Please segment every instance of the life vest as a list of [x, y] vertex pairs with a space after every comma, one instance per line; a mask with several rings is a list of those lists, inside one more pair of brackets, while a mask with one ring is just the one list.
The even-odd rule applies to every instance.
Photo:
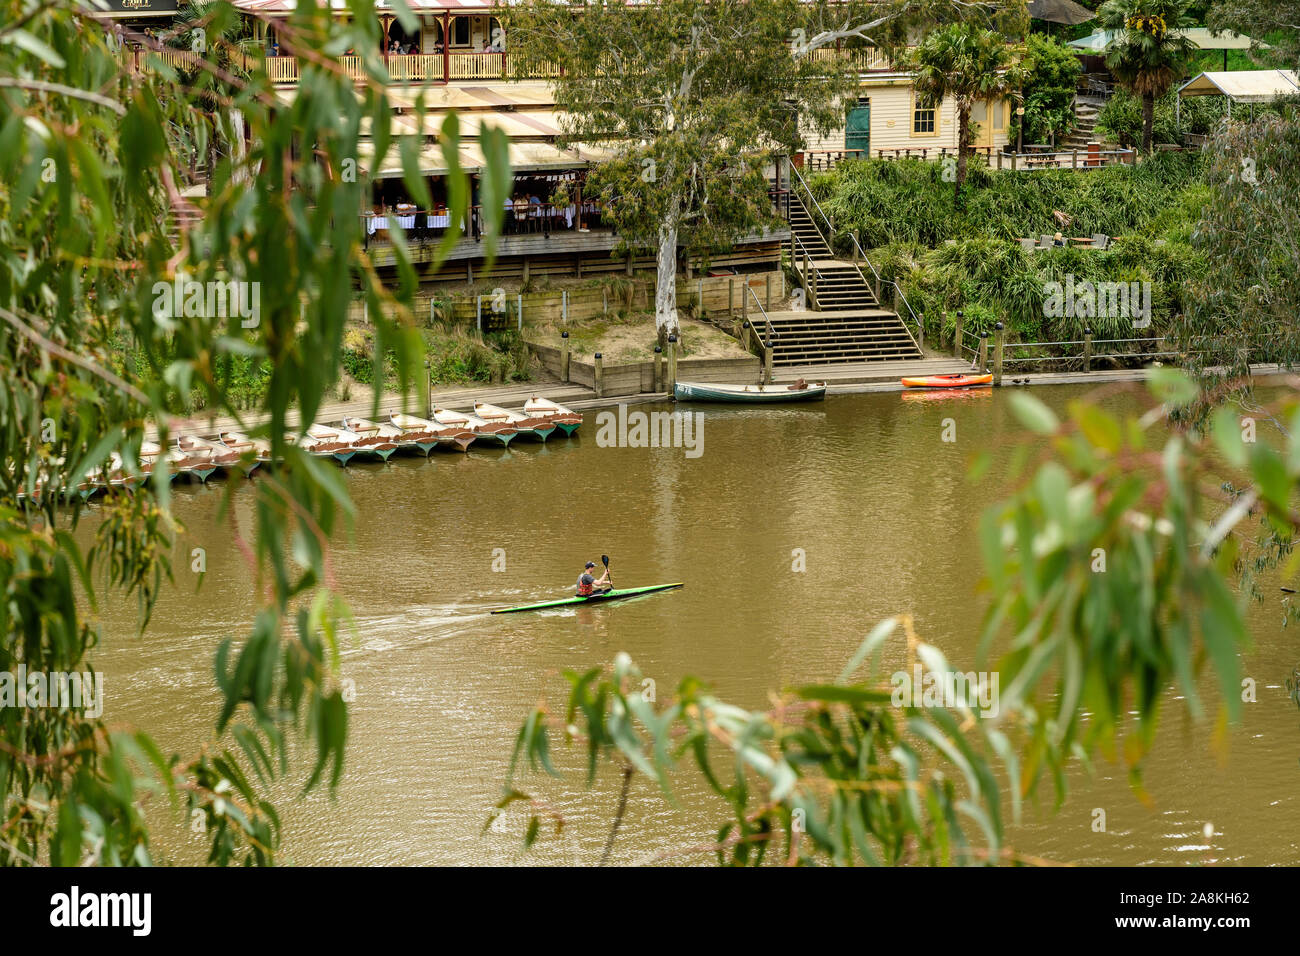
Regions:
[[577, 596], [589, 596], [593, 594], [593, 582], [590, 581], [584, 582], [584, 578], [592, 577], [584, 571], [579, 577], [577, 583]]

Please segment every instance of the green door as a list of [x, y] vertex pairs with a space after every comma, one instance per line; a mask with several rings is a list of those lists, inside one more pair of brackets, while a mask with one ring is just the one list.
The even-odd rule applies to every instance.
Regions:
[[845, 150], [862, 150], [863, 159], [869, 157], [870, 145], [870, 105], [869, 100], [860, 100], [857, 106], [849, 110], [846, 119]]

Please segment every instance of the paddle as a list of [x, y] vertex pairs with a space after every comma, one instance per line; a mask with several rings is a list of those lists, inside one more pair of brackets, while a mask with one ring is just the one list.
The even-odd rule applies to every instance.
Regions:
[[[607, 576], [609, 574], [609, 556], [602, 554], [602, 562], [605, 568]], [[612, 576], [609, 575], [608, 582], [610, 590], [612, 590]]]

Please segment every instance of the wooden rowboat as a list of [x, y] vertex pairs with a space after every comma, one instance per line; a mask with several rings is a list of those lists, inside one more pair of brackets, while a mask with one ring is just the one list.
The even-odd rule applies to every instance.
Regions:
[[388, 416], [392, 425], [402, 431], [405, 440], [413, 443], [423, 451], [427, 456], [434, 447], [442, 447], [465, 453], [475, 437], [472, 431], [463, 427], [443, 425], [437, 422], [407, 414], [393, 412]]
[[377, 455], [386, 461], [398, 448], [407, 443], [403, 436], [402, 430], [390, 424], [377, 423], [369, 420], [356, 417], [345, 417], [342, 423], [345, 428], [360, 436], [358, 450]]
[[464, 428], [473, 433], [475, 439], [493, 443], [498, 442], [504, 446], [508, 445], [518, 432], [512, 424], [501, 422], [489, 422], [473, 414], [452, 411], [436, 407], [433, 412], [433, 419], [441, 425]]
[[[177, 470], [193, 475], [203, 483], [218, 470], [237, 460], [237, 456], [231, 455], [230, 450], [214, 442], [191, 435], [182, 434], [177, 436], [175, 448], [179, 455], [173, 459]], [[229, 461], [218, 461], [218, 453], [224, 458], [230, 456]]]
[[345, 429], [319, 424], [312, 424], [304, 437], [291, 436], [290, 440], [295, 442], [308, 453], [321, 457], [329, 456], [346, 465], [358, 451], [356, 446], [360, 439], [359, 436]]
[[255, 439], [239, 431], [222, 431], [217, 439], [225, 446], [240, 455], [240, 466], [248, 477], [260, 464], [269, 463], [272, 459], [271, 443], [267, 440], [260, 438]]
[[555, 422], [559, 429], [567, 436], [571, 436], [583, 422], [583, 415], [543, 397], [533, 395], [523, 406], [524, 414], [538, 418], [545, 418]]
[[827, 386], [825, 382], [807, 383], [801, 379], [793, 384], [741, 385], [677, 382], [674, 387], [674, 398], [678, 401], [692, 401], [734, 403], [755, 403], [770, 404], [824, 399]]
[[490, 404], [475, 402], [474, 407], [475, 413], [485, 421], [499, 423], [503, 422], [514, 426], [521, 435], [530, 435], [544, 442], [557, 427], [556, 423], [545, 418], [526, 415]]
[[979, 374], [959, 373], [957, 374], [916, 377], [905, 377], [901, 379], [902, 386], [910, 388], [963, 388], [990, 384], [994, 377], [990, 374]]

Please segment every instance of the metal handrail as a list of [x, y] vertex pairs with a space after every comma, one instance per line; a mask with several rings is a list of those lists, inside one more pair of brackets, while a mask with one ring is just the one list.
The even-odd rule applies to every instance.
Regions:
[[[802, 250], [811, 270], [816, 277], [820, 275], [815, 266], [815, 260], [799, 238], [792, 230], [791, 233], [792, 247], [796, 242]], [[802, 275], [803, 281], [805, 288], [809, 287], [808, 277], [800, 272], [797, 253], [794, 257], [795, 261], [792, 263], [796, 272]]]
[[[891, 281], [899, 297], [908, 310], [917, 326], [920, 338], [924, 339], [924, 331], [916, 312], [912, 308], [900, 284], [895, 280]], [[919, 341], [913, 341], [919, 348]]]
[[[791, 171], [812, 204], [812, 208], [821, 216], [826, 226], [827, 234], [827, 245], [833, 249], [834, 232], [829, 217], [825, 212], [796, 166], [791, 165]], [[871, 271], [877, 283], [883, 282], [879, 272], [862, 249], [854, 233], [845, 233], [850, 239], [859, 260], [865, 262]]]
[[[767, 313], [761, 302], [747, 280], [744, 283], [745, 288], [756, 304], [763, 319], [763, 322], [768, 334], [768, 337], [766, 345], [770, 347], [775, 337], [775, 331], [771, 323]], [[750, 323], [752, 328], [755, 325], [751, 319]], [[760, 336], [760, 345], [764, 344]]]

